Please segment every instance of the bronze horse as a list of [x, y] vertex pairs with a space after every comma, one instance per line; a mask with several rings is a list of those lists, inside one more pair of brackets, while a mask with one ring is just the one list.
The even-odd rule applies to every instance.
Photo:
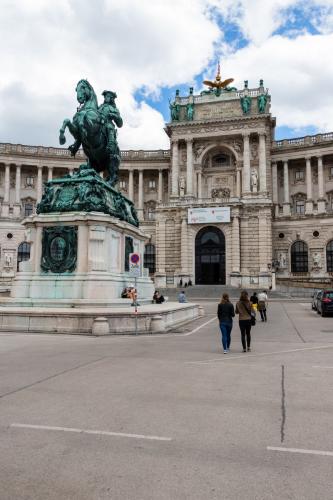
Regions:
[[[119, 149], [116, 138], [117, 132], [113, 122], [120, 128], [123, 123], [118, 110], [113, 102], [113, 106], [109, 106], [111, 111], [106, 115], [101, 108], [105, 108], [106, 104], [99, 107], [96, 95], [93, 88], [87, 80], [80, 80], [76, 86], [77, 99], [80, 105], [77, 109], [72, 121], [69, 119], [65, 119], [60, 130], [59, 142], [62, 146], [66, 142], [65, 131], [67, 127], [76, 141], [68, 148], [74, 157], [81, 145], [88, 159], [88, 165], [98, 172], [107, 171], [108, 175], [106, 181], [113, 186], [117, 183], [119, 166], [121, 158]], [[111, 94], [117, 96], [112, 92], [106, 90], [103, 94]]]

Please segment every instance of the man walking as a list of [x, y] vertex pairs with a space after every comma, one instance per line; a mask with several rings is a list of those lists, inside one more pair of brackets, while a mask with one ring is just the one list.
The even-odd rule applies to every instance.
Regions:
[[261, 321], [267, 321], [267, 314], [266, 307], [267, 309], [268, 298], [267, 294], [265, 290], [264, 290], [258, 294], [258, 309], [260, 313], [261, 319]]

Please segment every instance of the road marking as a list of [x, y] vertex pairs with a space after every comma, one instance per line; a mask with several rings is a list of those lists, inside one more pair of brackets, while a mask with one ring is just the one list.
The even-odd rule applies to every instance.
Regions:
[[218, 319], [215, 316], [214, 317], [201, 325], [196, 328], [190, 332], [183, 334], [179, 334], [183, 336], [187, 336], [191, 335], [199, 330], [213, 321], [215, 321]]
[[312, 367], [312, 368], [325, 369], [333, 369], [333, 366], [325, 366], [315, 365], [313, 366]]
[[267, 446], [267, 450], [273, 451], [277, 451], [293, 453], [308, 454], [326, 456], [332, 456], [333, 458], [333, 452], [329, 451], [314, 450], [302, 449], [294, 448], [274, 447]]
[[39, 430], [45, 430], [65, 432], [81, 433], [85, 434], [110, 436], [117, 437], [125, 437], [130, 438], [151, 440], [164, 441], [171, 441], [173, 438], [166, 437], [147, 435], [136, 434], [124, 433], [96, 430], [91, 430], [75, 428], [60, 427], [52, 426], [37, 425], [27, 424], [14, 423], [9, 426], [15, 428], [23, 428]]
[[333, 348], [333, 345], [325, 345], [327, 346], [322, 346], [296, 349], [280, 351], [276, 351], [263, 353], [254, 354], [244, 353], [238, 356], [225, 356], [208, 360], [196, 361], [190, 361], [184, 363], [186, 364], [207, 364], [217, 362], [233, 360], [242, 358], [243, 359], [247, 359], [251, 358], [267, 356], [279, 354], [298, 352], [316, 350], [322, 349]]

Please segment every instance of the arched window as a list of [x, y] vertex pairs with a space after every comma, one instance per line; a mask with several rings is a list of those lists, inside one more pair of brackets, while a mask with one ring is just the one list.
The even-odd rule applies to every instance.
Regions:
[[332, 240], [327, 244], [326, 249], [326, 258], [327, 268], [327, 272], [333, 272], [333, 240]]
[[30, 244], [26, 242], [22, 242], [19, 246], [18, 248], [17, 261], [17, 271], [19, 271], [19, 263], [23, 261], [26, 261], [30, 259]]
[[308, 272], [308, 247], [306, 243], [302, 241], [297, 241], [292, 244], [291, 249], [291, 272], [297, 273], [298, 272]]
[[149, 274], [151, 274], [155, 273], [156, 267], [156, 257], [155, 246], [152, 244], [148, 244], [145, 246], [144, 259], [144, 267], [149, 269]]

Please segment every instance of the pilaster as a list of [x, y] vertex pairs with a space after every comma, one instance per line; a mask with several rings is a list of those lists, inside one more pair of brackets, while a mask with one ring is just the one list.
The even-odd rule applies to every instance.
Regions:
[[250, 143], [249, 141], [250, 137], [250, 133], [248, 132], [244, 132], [243, 135], [243, 187], [242, 194], [246, 194], [250, 192]]

